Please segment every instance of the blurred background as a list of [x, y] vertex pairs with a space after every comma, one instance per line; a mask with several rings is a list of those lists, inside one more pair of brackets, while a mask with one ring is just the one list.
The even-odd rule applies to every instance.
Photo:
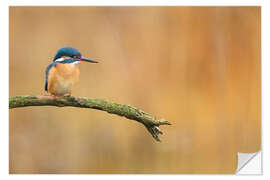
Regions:
[[143, 110], [158, 118], [165, 118], [174, 125], [161, 127], [164, 133], [161, 137], [162, 143], [156, 142], [142, 125], [137, 122], [96, 110], [67, 107], [63, 108], [51, 107], [29, 107], [10, 110], [10, 157], [9, 165], [10, 173], [184, 173], [234, 173], [237, 166], [237, 152], [253, 153], [261, 149], [261, 94], [260, 69], [261, 63], [260, 30], [260, 7], [10, 7], [10, 61], [9, 66], [10, 96], [23, 95], [44, 95], [45, 70], [59, 48], [67, 45], [79, 49], [85, 57], [99, 60], [99, 64], [80, 63], [79, 67], [81, 71], [79, 84], [73, 89], [73, 95], [92, 98], [102, 98], [122, 104], [130, 104]]

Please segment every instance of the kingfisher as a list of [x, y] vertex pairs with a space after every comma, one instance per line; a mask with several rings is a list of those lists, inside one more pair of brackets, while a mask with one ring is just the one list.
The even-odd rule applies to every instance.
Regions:
[[67, 46], [66, 46], [59, 49], [53, 59], [53, 63], [49, 64], [46, 70], [45, 91], [49, 92], [53, 97], [60, 96], [70, 96], [71, 94], [72, 87], [78, 82], [79, 74], [79, 69], [77, 66], [81, 61], [93, 63], [99, 63], [96, 61], [83, 57], [80, 51], [74, 48]]

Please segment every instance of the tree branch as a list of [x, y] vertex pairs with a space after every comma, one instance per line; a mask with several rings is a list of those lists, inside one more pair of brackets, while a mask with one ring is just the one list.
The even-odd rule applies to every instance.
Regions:
[[166, 121], [162, 119], [158, 120], [153, 117], [147, 113], [141, 110], [136, 108], [129, 105], [124, 105], [115, 103], [102, 99], [93, 99], [78, 97], [68, 96], [70, 97], [58, 97], [54, 98], [51, 96], [17, 96], [9, 98], [9, 109], [24, 107], [31, 106], [52, 106], [63, 107], [67, 106], [83, 108], [88, 108], [95, 109], [108, 112], [109, 113], [114, 114], [125, 117], [129, 119], [134, 120], [144, 125], [155, 140], [160, 141], [158, 135], [163, 134], [159, 127], [161, 125], [171, 125], [170, 122]]

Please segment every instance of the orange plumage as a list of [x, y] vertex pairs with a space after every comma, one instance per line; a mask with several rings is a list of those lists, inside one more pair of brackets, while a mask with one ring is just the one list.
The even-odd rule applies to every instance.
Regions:
[[49, 72], [48, 81], [48, 90], [52, 95], [59, 96], [70, 95], [71, 93], [72, 87], [78, 82], [79, 74], [79, 68], [73, 64], [67, 64], [69, 63], [64, 64], [58, 63], [56, 66], [51, 68]]

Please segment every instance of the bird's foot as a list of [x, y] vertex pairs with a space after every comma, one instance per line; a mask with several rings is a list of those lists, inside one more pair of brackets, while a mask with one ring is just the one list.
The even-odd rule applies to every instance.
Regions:
[[71, 93], [68, 93], [63, 96], [65, 97], [70, 97], [71, 95]]
[[52, 94], [51, 93], [51, 97], [54, 99], [58, 98], [57, 97], [56, 95]]

